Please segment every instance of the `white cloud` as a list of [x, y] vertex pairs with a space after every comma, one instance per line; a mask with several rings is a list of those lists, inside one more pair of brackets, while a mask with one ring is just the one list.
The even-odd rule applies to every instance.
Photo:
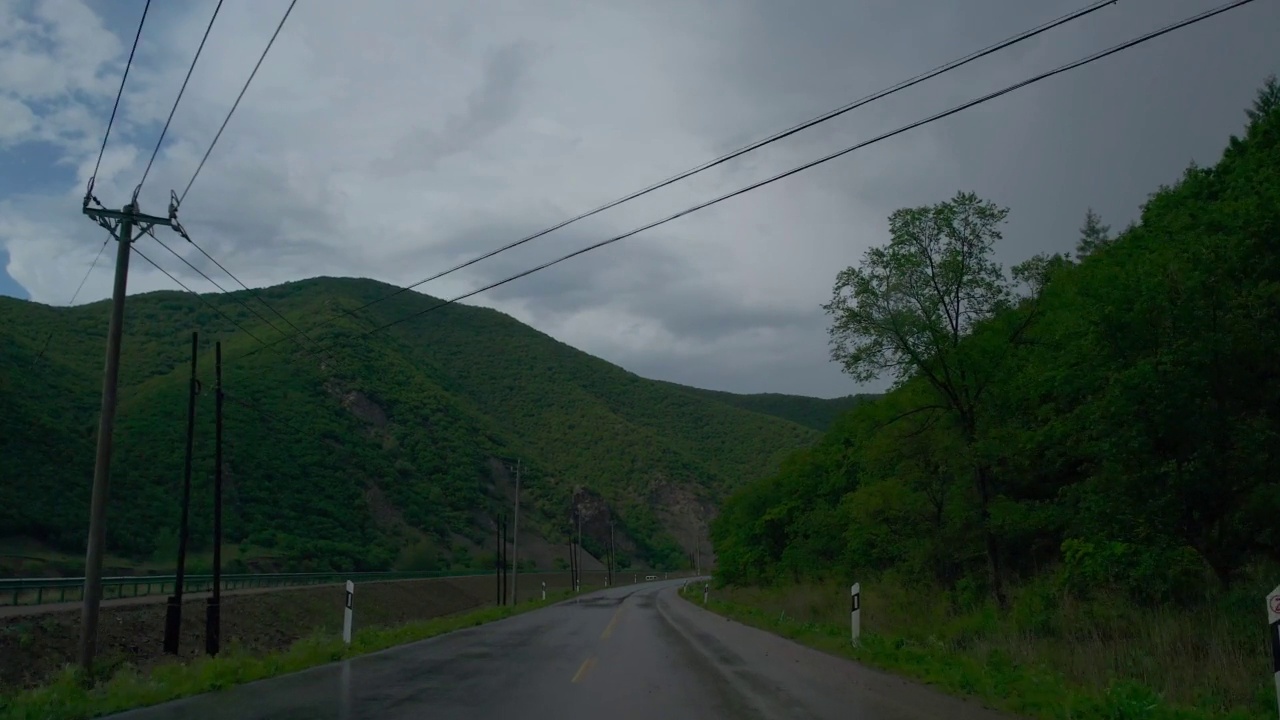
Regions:
[[[403, 284], [635, 190], [730, 149], [1075, 8], [1075, 0], [1011, 6], [992, 0], [909, 8], [882, 0], [792, 3], [493, 1], [341, 3], [300, 2], [181, 209], [184, 223], [204, 247], [253, 285], [317, 275], [364, 275]], [[1014, 207], [1005, 261], [1070, 244], [1086, 204], [1098, 207], [1110, 223], [1121, 226], [1155, 185], [1172, 178], [1193, 153], [1205, 161], [1241, 123], [1241, 109], [1275, 61], [1266, 28], [1280, 24], [1275, 4], [1258, 4], [1113, 60], [863, 151], [473, 299], [506, 310], [569, 343], [640, 372], [736, 390], [843, 394], [857, 389], [828, 363], [822, 304], [835, 272], [884, 239], [885, 217], [898, 206], [938, 201], [965, 187]], [[10, 272], [41, 302], [66, 302], [103, 232], [79, 215], [79, 195], [91, 169], [136, 18], [116, 18], [130, 36], [112, 37], [84, 3], [68, 0], [31, 7], [0, 3], [0, 94], [33, 109], [34, 126], [11, 114], [0, 125], [3, 138], [55, 140], [79, 173], [58, 197], [7, 199], [0, 239], [11, 252]], [[1207, 0], [1127, 0], [1089, 19], [731, 163], [426, 286], [432, 295], [449, 296], [627, 229], [1211, 5]], [[170, 188], [182, 190], [288, 3], [225, 3], [141, 197], [145, 210], [163, 213]], [[208, 2], [153, 7], [95, 192], [112, 207], [128, 201], [214, 5]], [[169, 287], [169, 281], [137, 264], [133, 289]], [[106, 272], [87, 285], [82, 301], [110, 292]]]
[[36, 116], [25, 104], [15, 99], [0, 96], [0, 148], [28, 139], [37, 123]]

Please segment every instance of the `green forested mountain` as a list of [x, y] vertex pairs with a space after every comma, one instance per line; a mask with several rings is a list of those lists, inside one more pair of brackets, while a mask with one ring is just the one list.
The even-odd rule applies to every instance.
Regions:
[[877, 396], [868, 394], [859, 394], [827, 399], [775, 393], [740, 394], [689, 387], [671, 384], [687, 392], [748, 410], [789, 420], [795, 423], [821, 431], [827, 431], [837, 419], [861, 403]]
[[[768, 474], [782, 455], [819, 437], [813, 429], [645, 379], [574, 349], [495, 311], [455, 304], [365, 337], [364, 330], [437, 304], [438, 300], [408, 292], [353, 315], [350, 311], [394, 289], [369, 280], [317, 278], [258, 291], [287, 322], [247, 293], [205, 296], [255, 337], [269, 343], [338, 314], [340, 319], [267, 350], [190, 293], [158, 292], [129, 298], [108, 529], [109, 549], [126, 559], [171, 558], [176, 536], [192, 330], [200, 331], [200, 379], [191, 538], [195, 550], [209, 547], [213, 420], [213, 340], [223, 339], [226, 402], [227, 540], [291, 568], [385, 568], [404, 561], [406, 547], [416, 548], [417, 564], [469, 563], [486, 545], [492, 553], [492, 514], [509, 502], [512, 483], [501, 459], [522, 459], [522, 528], [553, 542], [564, 541], [574, 489], [582, 492], [587, 549], [602, 550], [609, 516], [616, 517], [621, 557], [671, 568], [684, 563], [700, 522], [723, 494], [744, 481]], [[83, 548], [107, 313], [105, 301], [64, 310], [0, 297], [0, 538], [28, 538], [75, 553]]]
[[[1217, 165], [1189, 168], [1177, 182], [1152, 194], [1135, 223], [1116, 236], [1090, 211], [1075, 254], [1035, 258], [1007, 272], [991, 259], [1007, 209], [965, 193], [933, 206], [901, 209], [890, 218], [890, 239], [837, 277], [830, 306], [835, 351], [854, 378], [897, 374], [894, 390], [843, 415], [816, 446], [792, 454], [777, 473], [741, 488], [727, 500], [712, 529], [721, 579], [737, 585], [861, 580], [879, 594], [904, 584], [920, 609], [942, 597], [951, 613], [903, 641], [982, 657], [1007, 616], [1010, 651], [1076, 679], [1135, 680], [1181, 701], [1218, 709], [1259, 702], [1274, 714], [1261, 601], [1280, 576], [1280, 339], [1280, 86], [1271, 78], [1249, 111], [1244, 137], [1231, 137]], [[1154, 619], [1176, 617], [1195, 623], [1186, 643], [1160, 628]], [[1026, 655], [1042, 641], [1044, 656]]]

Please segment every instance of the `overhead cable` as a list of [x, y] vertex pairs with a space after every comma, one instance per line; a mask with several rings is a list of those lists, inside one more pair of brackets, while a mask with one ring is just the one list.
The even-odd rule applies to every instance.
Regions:
[[490, 284], [441, 302], [354, 336], [342, 338], [323, 347], [327, 350], [342, 340], [362, 338], [527, 276], [580, 255], [606, 246], [724, 201], [786, 178], [857, 150], [942, 119], [1057, 75], [1070, 71], [1170, 33], [1251, 3], [1256, 0], [1236, 0], [1151, 32], [1086, 57], [1032, 77], [897, 129], [832, 153], [815, 160], [632, 230], [588, 246]]

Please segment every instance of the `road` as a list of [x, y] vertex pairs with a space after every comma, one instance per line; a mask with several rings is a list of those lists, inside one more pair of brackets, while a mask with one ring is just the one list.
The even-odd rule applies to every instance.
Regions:
[[112, 716], [118, 720], [200, 720], [213, 719], [266, 720], [374, 718], [380, 720], [417, 718], [483, 720], [506, 718], [530, 720], [661, 718], [665, 720], [832, 718], [844, 720], [993, 720], [1007, 717], [920, 685], [842, 660], [712, 614], [676, 595], [682, 580], [609, 589], [509, 619], [286, 676]]

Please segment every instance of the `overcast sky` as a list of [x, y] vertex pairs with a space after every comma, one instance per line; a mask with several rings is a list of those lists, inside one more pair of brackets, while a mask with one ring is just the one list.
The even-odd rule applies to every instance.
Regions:
[[[403, 285], [1077, 8], [1087, 0], [654, 0], [368, 1], [300, 0], [181, 210], [182, 221], [202, 246], [253, 287], [318, 275], [364, 276]], [[861, 390], [829, 361], [823, 311], [836, 272], [887, 239], [886, 218], [896, 208], [932, 203], [969, 189], [1012, 209], [999, 259], [1009, 265], [1041, 251], [1070, 250], [1089, 205], [1117, 229], [1135, 217], [1150, 191], [1177, 178], [1188, 162], [1213, 163], [1266, 75], [1279, 69], [1280, 1], [1263, 0], [520, 280], [469, 301], [500, 309], [567, 343], [646, 376], [723, 390], [838, 396]], [[105, 232], [80, 215], [80, 204], [143, 5], [142, 0], [0, 0], [0, 264], [0, 292], [66, 305], [102, 243]], [[1218, 4], [1203, 0], [1119, 0], [1115, 5], [1033, 40], [423, 287], [435, 297], [455, 295]], [[182, 190], [287, 5], [287, 0], [226, 1], [141, 196], [143, 211], [164, 214], [170, 189]], [[111, 207], [123, 206], [140, 176], [216, 1], [153, 2], [94, 193]], [[197, 290], [213, 289], [148, 239], [138, 246]], [[132, 293], [172, 288], [172, 281], [136, 261], [129, 280]], [[107, 252], [76, 303], [109, 296], [111, 255]]]

